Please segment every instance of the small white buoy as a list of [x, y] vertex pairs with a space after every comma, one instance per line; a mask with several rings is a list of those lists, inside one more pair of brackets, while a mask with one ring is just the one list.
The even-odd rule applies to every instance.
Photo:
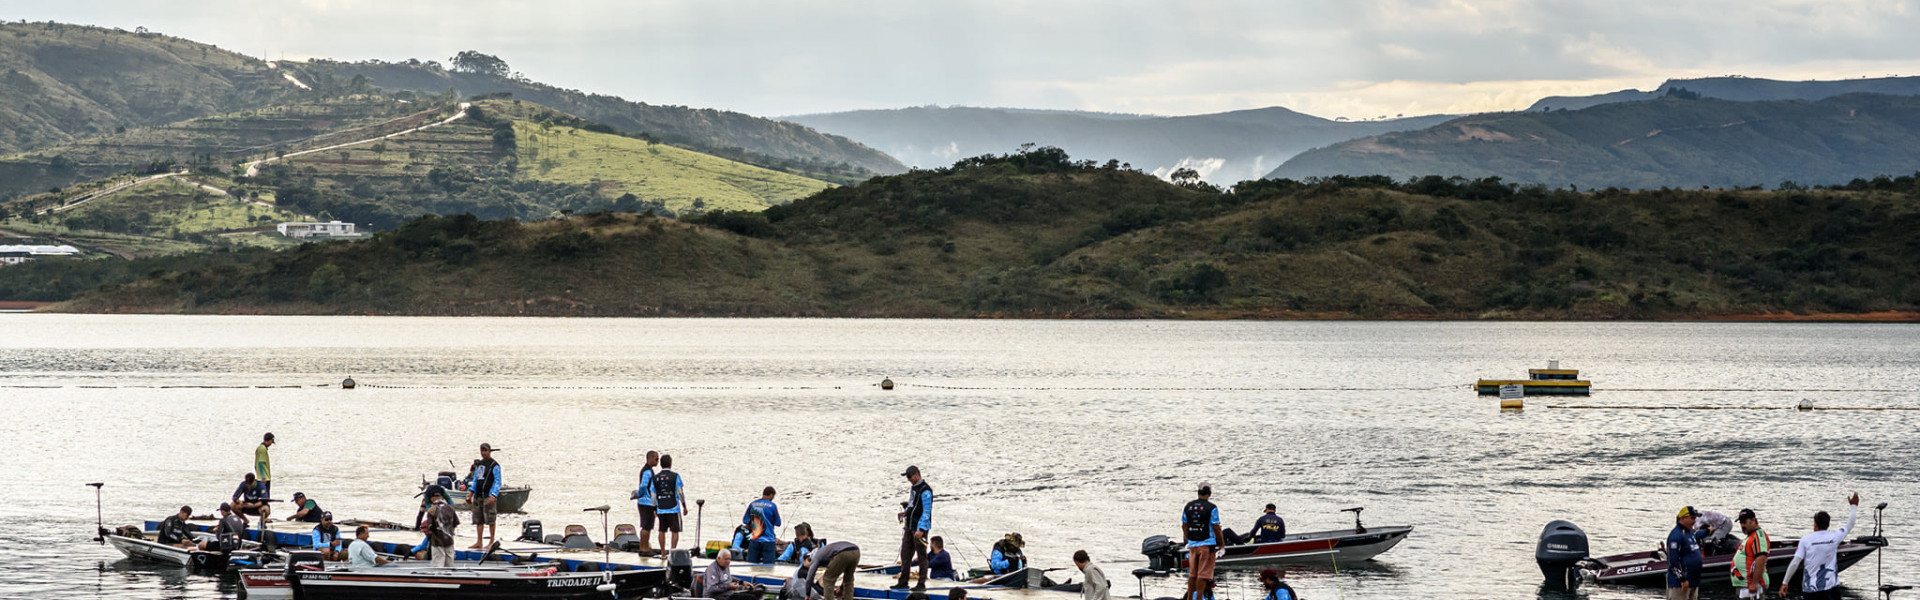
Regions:
[[349, 390], [357, 388], [357, 384], [353, 378], [347, 377], [341, 384], [341, 388]]
[[880, 383], [881, 389], [886, 390], [890, 390], [894, 389], [894, 382], [889, 378], [884, 378]]
[[1812, 399], [1803, 399], [1802, 399], [1797, 406], [1798, 410], [1805, 411], [1809, 411], [1813, 410], [1814, 406]]

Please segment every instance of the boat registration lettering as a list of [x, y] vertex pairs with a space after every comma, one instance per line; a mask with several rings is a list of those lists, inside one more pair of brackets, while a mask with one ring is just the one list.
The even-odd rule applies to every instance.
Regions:
[[577, 587], [597, 584], [595, 580], [579, 578], [571, 578], [569, 579], [550, 579], [546, 582], [548, 587]]

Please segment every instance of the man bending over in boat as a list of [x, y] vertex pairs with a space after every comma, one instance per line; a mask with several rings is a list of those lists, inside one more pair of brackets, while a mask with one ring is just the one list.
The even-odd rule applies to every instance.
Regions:
[[235, 511], [243, 515], [260, 517], [260, 522], [263, 529], [270, 516], [270, 510], [267, 487], [260, 482], [253, 473], [248, 472], [229, 500]]
[[1735, 525], [1732, 519], [1722, 513], [1711, 510], [1699, 512], [1694, 534], [1699, 537], [1703, 554], [1707, 556], [1720, 556], [1733, 554], [1738, 544], [1729, 537]]
[[1286, 527], [1283, 519], [1277, 516], [1275, 505], [1270, 503], [1265, 505], [1264, 514], [1257, 519], [1251, 531], [1244, 534], [1237, 534], [1230, 529], [1225, 529], [1222, 533], [1228, 545], [1263, 544], [1282, 541], [1286, 536]]
[[194, 548], [199, 545], [192, 540], [190, 533], [191, 528], [188, 522], [192, 514], [191, 506], [182, 506], [177, 514], [164, 519], [160, 524], [157, 534], [157, 543], [170, 546], [185, 548]]

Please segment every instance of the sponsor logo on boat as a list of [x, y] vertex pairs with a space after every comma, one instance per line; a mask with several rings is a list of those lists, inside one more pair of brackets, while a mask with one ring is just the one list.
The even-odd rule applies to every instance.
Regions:
[[591, 579], [574, 578], [570, 579], [551, 579], [547, 580], [547, 587], [575, 587], [593, 585], [597, 582]]

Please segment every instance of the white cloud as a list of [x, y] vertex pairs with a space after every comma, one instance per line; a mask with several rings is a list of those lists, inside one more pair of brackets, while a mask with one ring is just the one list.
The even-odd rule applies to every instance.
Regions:
[[1791, 79], [1920, 74], [1920, 47], [1910, 35], [1920, 28], [1920, 3], [1915, 0], [1281, 0], [1114, 0], [897, 2], [893, 0], [550, 0], [536, 3], [505, 0], [299, 0], [276, 2], [205, 0], [187, 4], [141, 0], [0, 0], [3, 16], [153, 29], [268, 58], [443, 59], [465, 48], [496, 54], [535, 80], [651, 102], [725, 108], [772, 115], [937, 103], [1187, 114], [1279, 104], [1330, 118], [1522, 108], [1540, 95], [1603, 92], [1628, 87], [1648, 88], [1669, 77], [1738, 73]]

